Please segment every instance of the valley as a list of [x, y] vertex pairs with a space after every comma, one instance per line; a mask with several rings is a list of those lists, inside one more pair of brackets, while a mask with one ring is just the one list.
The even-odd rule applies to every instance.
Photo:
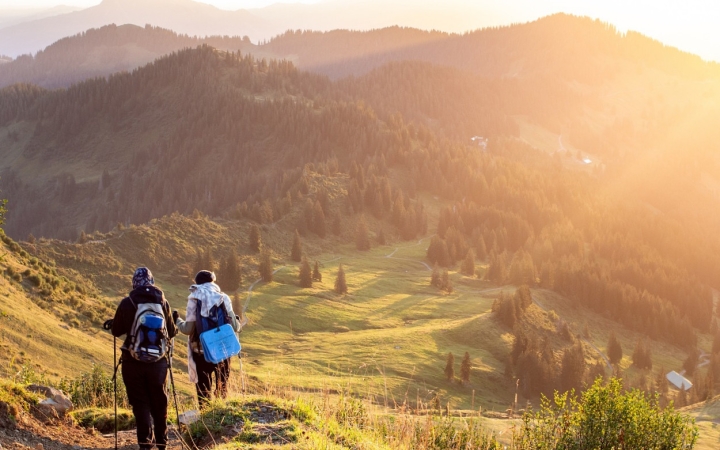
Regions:
[[[200, 268], [216, 271], [219, 284], [250, 319], [240, 336], [243, 358], [232, 358], [232, 397], [202, 411], [205, 429], [189, 426], [185, 433], [211, 448], [222, 438], [229, 448], [265, 440], [271, 449], [307, 440], [306, 448], [460, 448], [517, 444], [525, 420], [549, 411], [542, 399], [558, 392], [596, 393], [604, 389], [633, 397], [649, 415], [678, 424], [695, 417], [701, 434], [696, 448], [712, 448], [718, 438], [715, 402], [720, 382], [720, 241], [715, 232], [720, 222], [720, 137], [714, 123], [720, 103], [720, 66], [632, 32], [620, 33], [610, 23], [557, 13], [528, 23], [482, 29], [460, 35], [396, 27], [365, 31], [290, 31], [258, 44], [236, 37], [192, 37], [154, 26], [110, 25], [58, 41], [42, 53], [0, 65], [0, 194], [7, 201], [0, 214], [0, 420], [35, 427], [35, 398], [23, 392], [30, 382], [65, 388], [82, 407], [65, 426], [88, 429], [88, 445], [105, 445], [101, 434], [108, 423], [114, 340], [101, 327], [127, 293], [135, 267], [149, 266], [172, 308], [184, 315], [189, 285]], [[195, 386], [187, 380], [187, 337], [177, 337], [172, 375], [182, 412], [195, 408]], [[683, 374], [694, 386], [687, 391], [673, 388], [666, 377], [671, 370]], [[300, 265], [319, 269], [312, 282], [301, 281]], [[425, 441], [437, 433], [447, 439], [434, 447]], [[691, 425], [677, 432], [689, 440]]]

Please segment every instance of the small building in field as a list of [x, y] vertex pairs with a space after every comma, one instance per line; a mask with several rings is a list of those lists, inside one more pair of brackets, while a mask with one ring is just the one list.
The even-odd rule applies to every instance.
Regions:
[[675, 388], [684, 390], [686, 391], [690, 389], [693, 385], [690, 381], [680, 374], [674, 371], [669, 372], [665, 375], [667, 379]]

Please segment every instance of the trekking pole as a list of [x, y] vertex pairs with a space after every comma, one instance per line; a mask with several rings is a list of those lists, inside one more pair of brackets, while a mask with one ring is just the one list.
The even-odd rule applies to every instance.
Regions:
[[180, 432], [180, 425], [179, 412], [176, 389], [174, 384], [174, 380], [172, 368], [172, 356], [174, 348], [174, 338], [172, 338], [170, 346], [170, 350], [168, 353], [169, 370], [170, 376], [171, 386], [173, 391], [173, 395], [174, 403], [176, 411], [177, 427], [177, 431], [182, 447], [190, 449], [191, 448], [185, 441], [183, 437]]
[[117, 371], [119, 364], [116, 365], [117, 361], [117, 351], [116, 342], [117, 338], [113, 335], [113, 349], [114, 359], [113, 363], [114, 369], [113, 381], [114, 387], [114, 428], [115, 450], [119, 449], [118, 448], [118, 428], [117, 405]]
[[[113, 364], [114, 370], [113, 374], [114, 402], [114, 428], [115, 450], [118, 450], [118, 427], [117, 404], [117, 372], [120, 365], [123, 359], [118, 360], [117, 355], [117, 337], [113, 334]], [[103, 328], [108, 331], [110, 331], [112, 327], [112, 320], [108, 320], [103, 324]]]

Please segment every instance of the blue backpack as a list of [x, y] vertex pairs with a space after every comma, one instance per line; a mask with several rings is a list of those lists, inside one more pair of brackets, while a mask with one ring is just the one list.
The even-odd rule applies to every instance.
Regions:
[[202, 316], [200, 312], [202, 309], [202, 302], [197, 299], [196, 320], [196, 330], [200, 343], [200, 348], [204, 358], [208, 362], [216, 364], [238, 354], [241, 349], [240, 344], [234, 331], [227, 320], [227, 312], [223, 303], [212, 308], [209, 313], [209, 317]]
[[201, 315], [202, 305], [202, 301], [197, 299], [196, 318], [196, 332], [198, 336], [208, 330], [220, 327], [228, 322], [227, 317], [227, 313], [225, 309], [224, 303], [221, 303], [212, 307], [209, 312], [209, 317], [205, 317]]

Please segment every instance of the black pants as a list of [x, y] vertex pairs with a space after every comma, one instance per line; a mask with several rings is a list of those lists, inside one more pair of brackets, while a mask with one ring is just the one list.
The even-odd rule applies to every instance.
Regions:
[[199, 406], [202, 408], [210, 399], [212, 391], [212, 375], [215, 374], [215, 395], [219, 398], [225, 398], [227, 395], [227, 385], [230, 373], [230, 360], [228, 359], [216, 364], [211, 363], [206, 361], [203, 355], [193, 352], [193, 359], [195, 363], [198, 377], [198, 382], [196, 385]]
[[167, 413], [168, 401], [166, 385], [168, 366], [166, 358], [154, 363], [145, 363], [138, 361], [127, 355], [123, 355], [122, 370], [122, 377], [125, 384], [129, 401], [132, 407], [136, 422], [138, 443], [141, 449], [152, 448], [155, 444], [160, 450], [164, 449], [167, 442]]

